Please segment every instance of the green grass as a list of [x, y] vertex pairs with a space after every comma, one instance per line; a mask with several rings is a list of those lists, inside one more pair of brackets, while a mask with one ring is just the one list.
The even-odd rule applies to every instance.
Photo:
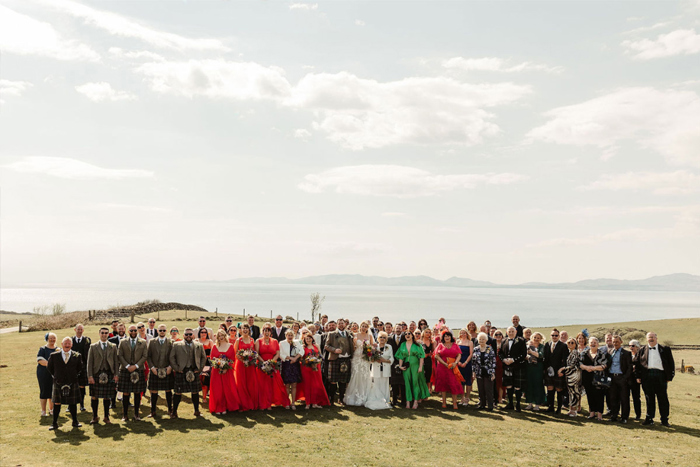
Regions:
[[[361, 408], [287, 411], [279, 408], [264, 412], [211, 416], [206, 409], [202, 418], [192, 419], [192, 405], [185, 399], [180, 408], [181, 419], [172, 421], [165, 418], [125, 423], [118, 421], [112, 426], [89, 426], [90, 411], [79, 415], [84, 428], [72, 430], [67, 417], [60, 417], [61, 429], [55, 433], [47, 431], [49, 419], [39, 417], [38, 389], [35, 374], [35, 354], [43, 342], [43, 332], [0, 334], [0, 465], [110, 465], [119, 464], [176, 465], [229, 465], [235, 462], [257, 463], [271, 455], [275, 457], [274, 465], [333, 465], [341, 462], [348, 465], [478, 465], [507, 463], [511, 465], [665, 465], [686, 466], [697, 465], [697, 446], [700, 435], [700, 376], [679, 374], [669, 387], [671, 402], [671, 430], [656, 426], [648, 430], [635, 421], [626, 426], [534, 413], [513, 414], [504, 412], [482, 413], [471, 409], [443, 410], [434, 396], [417, 411], [398, 409], [375, 412]], [[700, 351], [678, 351], [675, 357], [684, 359], [700, 368]], [[197, 325], [194, 320], [186, 322], [165, 321], [169, 325]], [[85, 332], [96, 337], [97, 326], [88, 326]], [[71, 330], [59, 330], [57, 336], [72, 335]], [[211, 320], [209, 324], [218, 325], [219, 320]]]

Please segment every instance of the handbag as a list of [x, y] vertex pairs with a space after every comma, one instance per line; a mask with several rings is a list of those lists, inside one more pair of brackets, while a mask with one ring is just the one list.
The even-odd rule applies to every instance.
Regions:
[[612, 382], [612, 378], [603, 371], [595, 371], [594, 374], [592, 385], [600, 389], [605, 389], [610, 388]]

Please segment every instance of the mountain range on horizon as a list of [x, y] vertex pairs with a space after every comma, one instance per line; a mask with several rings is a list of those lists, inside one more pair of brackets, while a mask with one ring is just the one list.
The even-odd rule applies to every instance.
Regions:
[[312, 276], [295, 279], [291, 279], [283, 277], [260, 277], [242, 278], [226, 280], [221, 282], [233, 283], [262, 284], [294, 284], [327, 285], [386, 286], [417, 286], [440, 287], [479, 288], [514, 288], [547, 289], [600, 290], [676, 291], [700, 291], [700, 276], [684, 273], [668, 274], [639, 280], [627, 280], [603, 278], [582, 280], [577, 282], [561, 283], [530, 282], [519, 284], [500, 284], [466, 278], [452, 277], [443, 281], [425, 275], [393, 277], [367, 276], [357, 274], [336, 274]]

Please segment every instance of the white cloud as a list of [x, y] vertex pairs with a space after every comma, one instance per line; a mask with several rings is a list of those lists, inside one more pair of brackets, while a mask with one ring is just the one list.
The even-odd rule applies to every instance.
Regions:
[[496, 71], [509, 73], [527, 71], [543, 71], [551, 73], [559, 73], [565, 69], [560, 66], [552, 67], [540, 64], [536, 64], [528, 61], [515, 65], [507, 66], [508, 61], [497, 57], [470, 58], [454, 57], [447, 60], [443, 61], [442, 66], [448, 69], [457, 69], [467, 71]]
[[366, 25], [367, 24], [363, 21], [362, 20], [356, 19], [354, 23], [355, 23], [355, 25], [362, 27]]
[[32, 173], [43, 174], [66, 179], [85, 180], [105, 179], [150, 178], [155, 174], [151, 171], [136, 169], [109, 169], [96, 166], [85, 162], [70, 158], [35, 156], [30, 157], [25, 157], [19, 161], [4, 166], [5, 168], [22, 173]]
[[200, 38], [194, 39], [175, 34], [162, 31], [140, 24], [134, 20], [115, 13], [96, 9], [89, 6], [68, 0], [39, 0], [45, 5], [84, 20], [86, 24], [96, 27], [116, 36], [136, 38], [158, 47], [179, 50], [204, 51], [208, 50], [222, 52], [231, 50], [223, 44], [221, 40], [212, 38]]
[[75, 87], [76, 91], [86, 96], [86, 97], [94, 102], [114, 101], [129, 100], [136, 100], [137, 98], [134, 94], [124, 91], [116, 91], [108, 82], [92, 82], [91, 83], [87, 83]]
[[459, 189], [472, 189], [479, 185], [504, 185], [526, 180], [526, 176], [510, 173], [505, 173], [438, 175], [419, 169], [410, 167], [390, 165], [361, 165], [340, 167], [316, 174], [310, 174], [305, 177], [305, 181], [297, 185], [301, 190], [311, 193], [321, 193], [329, 189], [341, 194], [384, 196], [403, 198], [409, 198], [434, 195], [443, 192]]
[[122, 58], [133, 59], [137, 60], [144, 59], [152, 61], [163, 61], [166, 59], [164, 57], [156, 53], [148, 51], [126, 51], [121, 48], [117, 47], [109, 47], [109, 53], [113, 56], [117, 58]]
[[21, 55], [37, 55], [62, 60], [91, 61], [97, 61], [101, 58], [99, 54], [85, 45], [72, 40], [67, 40], [61, 37], [51, 24], [39, 21], [0, 5], [0, 48], [3, 52]]
[[308, 130], [304, 129], [295, 129], [293, 133], [293, 137], [301, 140], [306, 141], [310, 138], [312, 134]]
[[666, 27], [673, 23], [669, 21], [665, 21], [667, 22], [662, 22], [656, 23], [651, 26], [639, 27], [625, 32], [622, 34], [637, 34], [642, 32], [646, 32]]
[[588, 185], [581, 187], [582, 190], [611, 190], [615, 191], [624, 190], [651, 190], [656, 194], [685, 194], [689, 193], [700, 192], [700, 176], [684, 170], [663, 173], [647, 172], [630, 172], [622, 174], [604, 174], [597, 181], [593, 182]]
[[622, 46], [626, 48], [629, 53], [633, 53], [635, 59], [645, 60], [680, 55], [687, 55], [700, 53], [700, 34], [697, 34], [694, 29], [679, 29], [666, 34], [659, 35], [655, 40], [643, 39], [635, 41], [627, 40], [622, 42]]
[[270, 99], [279, 99], [289, 96], [291, 87], [285, 76], [284, 70], [278, 67], [267, 67], [251, 62], [234, 62], [221, 59], [211, 60], [192, 60], [185, 62], [156, 62], [146, 63], [136, 68], [136, 72], [145, 75], [153, 90], [160, 93], [178, 95], [190, 98], [201, 96], [212, 98], [220, 97], [241, 100]]
[[289, 5], [289, 9], [292, 10], [299, 10], [304, 11], [317, 10], [318, 8], [318, 4], [316, 3], [313, 4], [309, 3], [293, 3]]
[[15, 97], [19, 97], [28, 89], [34, 85], [30, 82], [22, 81], [13, 81], [4, 79], [0, 79], [0, 104], [3, 104], [5, 102], [3, 98], [8, 96]]
[[581, 146], [597, 146], [608, 157], [614, 154], [619, 143], [630, 140], [635, 141], [642, 147], [648, 147], [665, 156], [668, 162], [674, 165], [700, 166], [700, 112], [700, 97], [696, 92], [685, 90], [667, 90], [663, 91], [648, 87], [622, 88], [611, 93], [577, 104], [556, 108], [545, 113], [550, 119], [547, 123], [531, 130], [526, 137], [526, 142], [540, 141]]

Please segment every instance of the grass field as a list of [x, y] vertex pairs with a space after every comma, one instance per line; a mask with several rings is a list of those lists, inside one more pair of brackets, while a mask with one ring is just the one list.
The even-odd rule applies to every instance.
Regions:
[[[203, 418], [193, 419], [190, 402], [185, 398], [180, 409], [181, 419], [170, 421], [167, 417], [136, 422], [89, 426], [90, 411], [79, 415], [83, 428], [71, 430], [69, 418], [61, 417], [62, 428], [56, 433], [47, 431], [50, 420], [39, 416], [38, 390], [35, 373], [35, 354], [43, 342], [43, 332], [0, 334], [0, 465], [63, 465], [84, 463], [88, 465], [140, 464], [199, 465], [229, 465], [235, 462], [256, 462], [274, 455], [276, 465], [326, 464], [369, 465], [480, 465], [502, 463], [513, 465], [622, 465], [698, 465], [697, 448], [700, 437], [700, 376], [679, 374], [669, 386], [672, 429], [642, 427], [637, 421], [624, 426], [606, 421], [602, 423], [540, 413], [478, 412], [471, 408], [455, 411], [441, 408], [436, 396], [416, 411], [401, 409], [375, 412], [358, 408], [340, 408], [293, 412], [278, 408], [266, 413], [240, 413], [214, 417], [205, 409]], [[678, 365], [681, 358], [700, 368], [700, 351], [679, 351], [675, 353]], [[653, 322], [660, 336], [677, 328], [670, 320]], [[700, 319], [683, 323], [689, 334], [700, 333]], [[184, 329], [185, 324], [197, 325], [193, 321], [165, 321]], [[87, 326], [86, 333], [93, 337], [97, 335], [97, 326]], [[161, 313], [161, 319], [175, 319], [176, 315]], [[72, 334], [70, 330], [59, 330], [58, 337]], [[208, 322], [214, 328], [222, 318]]]

